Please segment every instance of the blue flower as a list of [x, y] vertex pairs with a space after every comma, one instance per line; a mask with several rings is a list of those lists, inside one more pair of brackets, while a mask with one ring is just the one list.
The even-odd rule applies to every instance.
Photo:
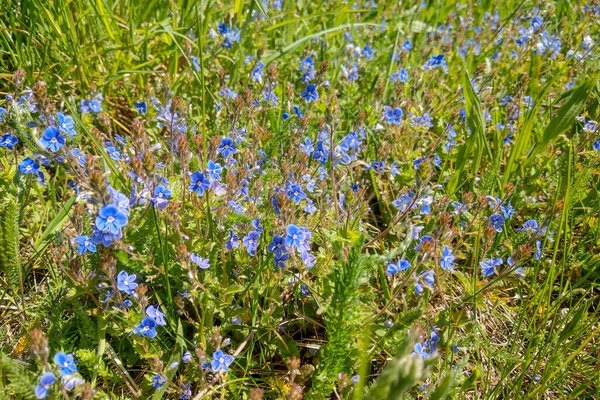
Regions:
[[157, 390], [163, 387], [167, 382], [161, 375], [155, 373], [153, 377], [152, 376], [153, 388]]
[[298, 204], [304, 199], [307, 197], [305, 193], [302, 190], [301, 186], [296, 184], [292, 184], [290, 185], [289, 185], [287, 193], [288, 197], [292, 199], [296, 204]]
[[302, 243], [304, 240], [304, 231], [300, 228], [295, 225], [291, 224], [286, 229], [287, 235], [285, 239], [286, 246], [291, 247], [295, 247], [299, 249], [302, 247]]
[[491, 276], [495, 274], [496, 273], [495, 268], [495, 267], [503, 264], [503, 260], [501, 258], [497, 258], [495, 259], [491, 259], [479, 262], [482, 270], [482, 274], [485, 276]]
[[35, 395], [37, 399], [42, 399], [46, 398], [49, 392], [51, 387], [56, 381], [54, 374], [49, 371], [41, 376], [38, 384], [35, 389]]
[[136, 274], [128, 275], [125, 270], [118, 272], [117, 279], [117, 287], [120, 291], [130, 295], [133, 295], [138, 285], [135, 281], [136, 279]]
[[362, 50], [361, 53], [364, 58], [369, 61], [373, 59], [374, 52], [372, 48], [370, 46], [366, 45]]
[[53, 126], [50, 126], [45, 129], [42, 137], [40, 138], [40, 142], [44, 148], [52, 152], [56, 152], [65, 145], [66, 141], [65, 137], [61, 134], [59, 129]]
[[311, 57], [306, 57], [305, 59], [301, 61], [299, 65], [298, 70], [303, 71], [302, 82], [306, 84], [315, 78], [314, 63], [314, 62]]
[[189, 363], [193, 360], [192, 355], [189, 351], [185, 351], [182, 357], [182, 361], [187, 364], [188, 363]]
[[497, 213], [495, 213], [490, 216], [489, 221], [489, 226], [493, 227], [496, 231], [497, 232], [502, 232], [502, 228], [505, 224], [505, 220], [503, 216]]
[[527, 231], [530, 233], [535, 232], [539, 229], [537, 221], [533, 219], [530, 220], [529, 220], [524, 223], [522, 228], [518, 228], [515, 230], [520, 231]]
[[156, 326], [156, 322], [153, 318], [149, 317], [145, 317], [141, 322], [134, 330], [135, 334], [141, 337], [147, 337], [151, 339], [157, 336]]
[[316, 86], [313, 84], [308, 84], [303, 92], [301, 92], [300, 96], [308, 103], [313, 101], [317, 101], [319, 98], [318, 91], [317, 93]]
[[235, 154], [237, 151], [236, 147], [233, 141], [233, 139], [227, 137], [223, 137], [225, 138], [222, 138], [221, 142], [217, 149], [219, 153], [221, 153], [223, 157], [227, 158], [231, 155]]
[[154, 306], [155, 305], [151, 305], [146, 308], [146, 315], [154, 319], [157, 325], [161, 326], [165, 326], [166, 325], [165, 314], [161, 311], [160, 310], [160, 305]]
[[71, 391], [72, 390], [77, 386], [82, 384], [86, 381], [78, 377], [74, 376], [62, 376], [61, 381], [63, 386], [67, 391]]
[[104, 231], [94, 227], [94, 231], [91, 239], [94, 244], [102, 244], [106, 247], [110, 246], [113, 240], [118, 240], [122, 238], [122, 233], [121, 229], [117, 234], [112, 234], [109, 230]]
[[205, 259], [191, 252], [190, 256], [190, 260], [194, 263], [201, 269], [207, 269], [211, 266], [210, 265], [209, 259]]
[[191, 192], [197, 192], [198, 196], [202, 196], [206, 190], [208, 190], [210, 186], [210, 182], [202, 172], [196, 170], [191, 176], [192, 183], [188, 187]]
[[213, 359], [211, 362], [211, 368], [214, 373], [221, 371], [227, 372], [229, 368], [228, 367], [232, 364], [234, 359], [232, 355], [224, 354], [222, 350], [219, 350], [213, 353]]
[[189, 382], [186, 384], [181, 383], [181, 391], [179, 394], [179, 399], [182, 400], [191, 400], [192, 393], [190, 387], [191, 387], [191, 383]]
[[102, 231], [107, 231], [114, 235], [118, 234], [124, 226], [126, 226], [128, 222], [128, 218], [126, 214], [118, 207], [114, 205], [110, 204], [105, 206], [100, 209], [99, 214], [95, 221], [97, 228]]
[[415, 285], [415, 290], [417, 294], [422, 295], [425, 287], [430, 288], [428, 289], [433, 289], [434, 285], [434, 271], [430, 270], [428, 271], [422, 271], [419, 275], [415, 277], [416, 282]]
[[505, 219], [512, 219], [513, 215], [517, 213], [516, 212], [514, 208], [512, 206], [510, 201], [505, 205], [501, 205], [500, 208], [502, 212]]
[[73, 375], [77, 370], [77, 366], [75, 365], [73, 356], [71, 354], [67, 354], [60, 352], [55, 354], [54, 358], [54, 362], [59, 366], [60, 370], [60, 374], [63, 376]]
[[388, 266], [386, 270], [386, 274], [391, 275], [393, 275], [400, 271], [403, 271], [408, 269], [412, 266], [411, 265], [409, 261], [404, 259], [400, 259], [396, 264], [390, 263]]
[[420, 357], [426, 359], [430, 357], [430, 355], [426, 350], [421, 343], [417, 342], [414, 346], [412, 355]]
[[262, 61], [258, 61], [251, 73], [252, 78], [257, 82], [262, 83], [263, 76], [264, 70], [264, 64]]
[[388, 106], [384, 106], [383, 116], [389, 124], [399, 125], [400, 124], [402, 119], [403, 113], [402, 109], [401, 109], [397, 107], [393, 109], [392, 108]]
[[168, 204], [168, 199], [172, 198], [172, 193], [170, 189], [161, 185], [157, 185], [154, 191], [154, 196], [152, 199], [152, 203], [156, 205], [162, 211]]
[[226, 243], [226, 247], [230, 252], [234, 248], [239, 248], [240, 246], [239, 239], [237, 235], [231, 230], [229, 232], [229, 238], [227, 242]]
[[243, 243], [249, 255], [254, 256], [256, 255], [256, 251], [258, 247], [258, 240], [260, 235], [259, 233], [255, 231], [250, 231], [247, 236], [243, 238]]
[[147, 107], [146, 102], [142, 101], [135, 104], [135, 107], [139, 114], [146, 114], [147, 110]]
[[19, 142], [18, 138], [9, 133], [5, 133], [0, 140], [0, 147], [5, 147], [10, 150], [13, 150], [13, 147]]
[[74, 128], [74, 120], [69, 116], [59, 112], [57, 114], [58, 123], [58, 127], [60, 131], [65, 133], [72, 137], [76, 135], [76, 132]]
[[323, 165], [325, 165], [329, 156], [329, 152], [322, 141], [319, 141], [316, 148], [312, 154], [312, 158], [318, 161]]
[[228, 26], [224, 23], [220, 23], [217, 28], [217, 32], [223, 37], [223, 41], [221, 45], [223, 48], [230, 49], [232, 48], [234, 42], [239, 42], [239, 30], [236, 28], [234, 32], [231, 27]]
[[26, 174], [37, 174], [39, 170], [40, 166], [37, 162], [30, 158], [26, 158], [19, 164], [18, 168], [21, 173]]
[[220, 180], [221, 178], [221, 174], [223, 170], [222, 166], [218, 163], [216, 163], [209, 159], [208, 164], [208, 172], [209, 178], [211, 181]]
[[101, 102], [103, 98], [102, 94], [97, 94], [95, 98], [91, 100], [81, 100], [80, 103], [80, 112], [84, 113], [88, 113], [90, 112], [94, 113], [98, 113], [103, 110], [102, 109]]
[[439, 54], [441, 55], [435, 55], [430, 58], [422, 67], [423, 70], [427, 70], [432, 69], [437, 67], [441, 67], [444, 71], [446, 73], [448, 73], [448, 68], [447, 63], [444, 59], [444, 54]]
[[87, 252], [95, 253], [96, 251], [96, 247], [95, 245], [89, 237], [84, 235], [80, 235], [75, 238], [75, 241], [78, 245], [78, 252], [81, 256]]
[[454, 271], [453, 266], [455, 258], [450, 249], [448, 246], [444, 246], [443, 252], [442, 253], [442, 257], [440, 261], [440, 266], [441, 264], [442, 269], [452, 271]]
[[282, 236], [274, 235], [272, 240], [270, 244], [268, 245], [267, 250], [269, 252], [274, 253], [275, 257], [282, 257], [287, 251], [285, 243], [285, 239]]
[[543, 254], [541, 246], [542, 242], [539, 240], [537, 240], [536, 243], [536, 251], [534, 255], [535, 260], [539, 261], [541, 258]]

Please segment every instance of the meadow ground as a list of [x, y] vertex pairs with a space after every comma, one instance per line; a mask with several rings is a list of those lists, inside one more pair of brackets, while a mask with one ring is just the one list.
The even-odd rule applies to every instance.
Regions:
[[428, 1], [148, 0], [5, 0], [0, 5], [0, 393], [2, 399], [401, 399], [587, 399], [600, 398], [599, 231], [599, 4], [594, 1]]

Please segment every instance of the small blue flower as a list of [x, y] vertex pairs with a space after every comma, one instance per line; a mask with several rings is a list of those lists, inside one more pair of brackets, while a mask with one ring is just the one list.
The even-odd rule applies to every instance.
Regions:
[[138, 286], [135, 282], [136, 278], [136, 274], [128, 275], [126, 271], [120, 271], [117, 277], [117, 287], [120, 291], [130, 295], [134, 295], [133, 294]]
[[147, 337], [151, 339], [157, 336], [156, 326], [156, 322], [153, 318], [149, 317], [145, 317], [141, 322], [134, 330], [135, 334], [141, 337]]
[[415, 276], [416, 283], [415, 284], [415, 290], [417, 294], [422, 295], [425, 287], [430, 288], [428, 289], [433, 289], [434, 285], [434, 271], [430, 270], [421, 272], [418, 276]]
[[5, 133], [0, 140], [0, 147], [5, 147], [9, 150], [13, 150], [14, 146], [19, 142], [18, 138], [9, 133]]
[[411, 265], [409, 261], [405, 259], [400, 259], [396, 264], [392, 263], [388, 265], [386, 270], [386, 274], [390, 275], [394, 275], [398, 272], [408, 270], [411, 266]]
[[260, 235], [259, 233], [255, 231], [250, 231], [247, 236], [243, 238], [243, 243], [249, 255], [254, 256], [256, 255], [256, 251], [258, 247], [258, 240]]
[[105, 206], [100, 209], [99, 214], [95, 221], [97, 228], [102, 231], [107, 231], [114, 235], [118, 234], [124, 226], [126, 226], [128, 222], [128, 218], [125, 212], [115, 205], [110, 204]]
[[400, 124], [402, 119], [403, 113], [402, 109], [401, 109], [397, 107], [392, 109], [392, 108], [388, 106], [384, 106], [383, 116], [389, 124], [398, 125]]
[[543, 254], [541, 246], [542, 245], [542, 241], [538, 240], [536, 242], [536, 251], [534, 255], [535, 260], [539, 261], [541, 258]]
[[155, 373], [153, 377], [152, 376], [153, 388], [157, 390], [163, 387], [167, 382], [161, 375]]
[[198, 196], [202, 196], [210, 187], [210, 182], [202, 172], [196, 170], [191, 176], [192, 183], [188, 187], [191, 192], [197, 192]]
[[223, 169], [221, 165], [218, 163], [216, 163], [209, 159], [208, 164], [208, 171], [209, 179], [212, 181], [220, 180]]
[[319, 96], [315, 85], [311, 83], [312, 84], [308, 84], [303, 92], [301, 92], [300, 96], [308, 103], [313, 101], [317, 101], [319, 98]]
[[372, 48], [370, 46], [366, 45], [362, 50], [361, 53], [364, 58], [369, 61], [373, 59], [374, 52]]
[[504, 218], [509, 220], [516, 214], [516, 210], [512, 207], [510, 200], [507, 205], [501, 205], [500, 208], [503, 214]]
[[502, 228], [505, 224], [505, 220], [503, 216], [497, 213], [494, 214], [489, 217], [489, 226], [493, 227], [496, 231], [497, 232], [502, 232], [504, 228]]
[[76, 134], [76, 132], [74, 128], [74, 120], [69, 116], [59, 112], [57, 114], [58, 123], [58, 127], [60, 131], [65, 133], [69, 135], [70, 137], [74, 137]]
[[146, 315], [154, 319], [156, 323], [156, 325], [160, 326], [164, 326], [167, 324], [165, 318], [165, 314], [161, 311], [160, 310], [160, 305], [154, 306], [155, 305], [151, 305], [146, 308]]
[[304, 231], [300, 228], [293, 224], [290, 224], [286, 230], [286, 236], [285, 240], [286, 246], [291, 247], [295, 247], [301, 249], [304, 239]]
[[288, 197], [293, 200], [296, 204], [298, 204], [304, 199], [306, 199], [306, 194], [302, 191], [302, 187], [301, 186], [296, 184], [292, 184], [291, 186], [290, 184], [287, 193]]
[[221, 142], [217, 149], [219, 153], [221, 153], [223, 157], [227, 158], [231, 155], [235, 154], [237, 151], [237, 149], [233, 141], [233, 139], [227, 137], [223, 137], [225, 138], [222, 138]]
[[287, 253], [287, 251], [285, 243], [285, 239], [281, 236], [275, 235], [270, 243], [267, 248], [267, 251], [275, 254], [275, 257], [282, 257], [284, 253]]
[[55, 354], [54, 358], [54, 362], [59, 366], [61, 375], [64, 376], [72, 375], [77, 371], [77, 367], [75, 364], [73, 356], [71, 354], [67, 354], [60, 352]]
[[229, 238], [227, 242], [226, 243], [226, 248], [230, 251], [232, 251], [234, 247], [235, 248], [239, 248], [240, 246], [239, 239], [237, 235], [231, 230], [229, 232]]
[[81, 256], [87, 252], [95, 253], [96, 251], [96, 247], [95, 245], [89, 237], [84, 235], [80, 235], [75, 238], [75, 241], [78, 245], [78, 252]]
[[454, 271], [453, 267], [454, 263], [455, 257], [448, 246], [444, 246], [444, 247], [441, 260], [440, 261], [441, 268], [445, 270]]
[[213, 353], [213, 359], [211, 362], [211, 368], [214, 373], [221, 371], [227, 372], [234, 359], [232, 355], [224, 354], [222, 350], [219, 350]]
[[189, 382], [186, 384], [181, 383], [181, 391], [179, 394], [179, 399], [182, 400], [191, 400], [192, 393], [191, 390], [191, 383]]
[[168, 199], [172, 198], [172, 193], [170, 189], [161, 185], [157, 185], [154, 191], [154, 195], [152, 199], [152, 203], [156, 205], [159, 210], [163, 210], [168, 204]]
[[207, 269], [211, 266], [210, 265], [209, 259], [205, 259], [191, 252], [190, 256], [190, 260], [194, 263], [201, 269]]
[[493, 275], [496, 273], [495, 268], [495, 267], [503, 264], [503, 260], [501, 258], [497, 258], [495, 259], [491, 259], [479, 262], [482, 270], [482, 274], [485, 276], [489, 276], [488, 277]]
[[182, 361], [187, 364], [188, 363], [189, 363], [193, 360], [192, 355], [189, 351], [185, 351], [182, 357]]
[[50, 126], [45, 129], [43, 134], [41, 138], [40, 137], [40, 142], [44, 148], [52, 152], [56, 152], [65, 145], [66, 141], [65, 137], [61, 134], [59, 129], [53, 126]]
[[314, 150], [312, 154], [312, 158], [318, 161], [323, 165], [325, 165], [329, 156], [329, 152], [325, 145], [323, 141], [319, 141], [315, 150]]
[[537, 231], [539, 227], [537, 221], [533, 219], [529, 220], [524, 223], [522, 228], [518, 228], [515, 230], [520, 231], [526, 231], [530, 233], [535, 232]]
[[26, 158], [19, 164], [18, 168], [21, 173], [26, 174], [37, 174], [39, 170], [40, 166], [37, 162], [30, 158]]
[[448, 67], [447, 63], [444, 59], [444, 54], [439, 54], [441, 55], [435, 55], [430, 58], [422, 67], [423, 70], [429, 70], [437, 67], [441, 67], [444, 71], [446, 73], [448, 73]]
[[146, 102], [142, 101], [135, 104], [135, 107], [139, 114], [146, 114], [147, 110], [147, 106]]
[[38, 384], [35, 389], [35, 395], [37, 399], [42, 399], [46, 398], [49, 393], [51, 386], [55, 383], [56, 379], [53, 373], [47, 372], [41, 376]]
[[412, 355], [420, 357], [426, 359], [430, 357], [430, 355], [426, 350], [421, 343], [417, 342], [414, 346]]

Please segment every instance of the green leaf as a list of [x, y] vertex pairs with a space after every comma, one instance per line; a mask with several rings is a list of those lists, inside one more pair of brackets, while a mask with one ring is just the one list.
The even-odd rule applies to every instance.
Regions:
[[558, 114], [553, 118], [545, 129], [541, 139], [533, 148], [529, 153], [524, 165], [528, 165], [536, 156], [546, 149], [550, 142], [554, 141], [558, 136], [569, 128], [575, 122], [575, 118], [583, 111], [586, 102], [596, 84], [595, 78], [582, 84], [574, 90], [564, 105], [559, 110]]
[[77, 195], [73, 195], [64, 205], [50, 223], [42, 234], [38, 239], [35, 244], [35, 250], [38, 254], [46, 245], [50, 241], [52, 236], [61, 228], [67, 219], [69, 212], [76, 200]]
[[[473, 159], [472, 171], [472, 175], [476, 176], [482, 157], [484, 148], [487, 144], [485, 133], [485, 121], [480, 101], [472, 85], [468, 72], [465, 67], [463, 82], [463, 88], [466, 105], [466, 118], [470, 133], [465, 142], [461, 147], [457, 159], [457, 166], [447, 186], [448, 194], [453, 195], [458, 189], [460, 184], [465, 182], [463, 173], [469, 161]], [[475, 159], [470, 155], [475, 151]]]

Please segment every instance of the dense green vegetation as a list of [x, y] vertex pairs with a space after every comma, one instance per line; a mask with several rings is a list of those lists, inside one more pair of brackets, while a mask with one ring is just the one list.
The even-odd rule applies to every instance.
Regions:
[[0, 320], [0, 398], [137, 399], [181, 398], [288, 399], [600, 398], [599, 221], [599, 7], [595, 2], [473, 1], [338, 1], [236, 0], [232, 2], [174, 0], [8, 0], [0, 4]]

